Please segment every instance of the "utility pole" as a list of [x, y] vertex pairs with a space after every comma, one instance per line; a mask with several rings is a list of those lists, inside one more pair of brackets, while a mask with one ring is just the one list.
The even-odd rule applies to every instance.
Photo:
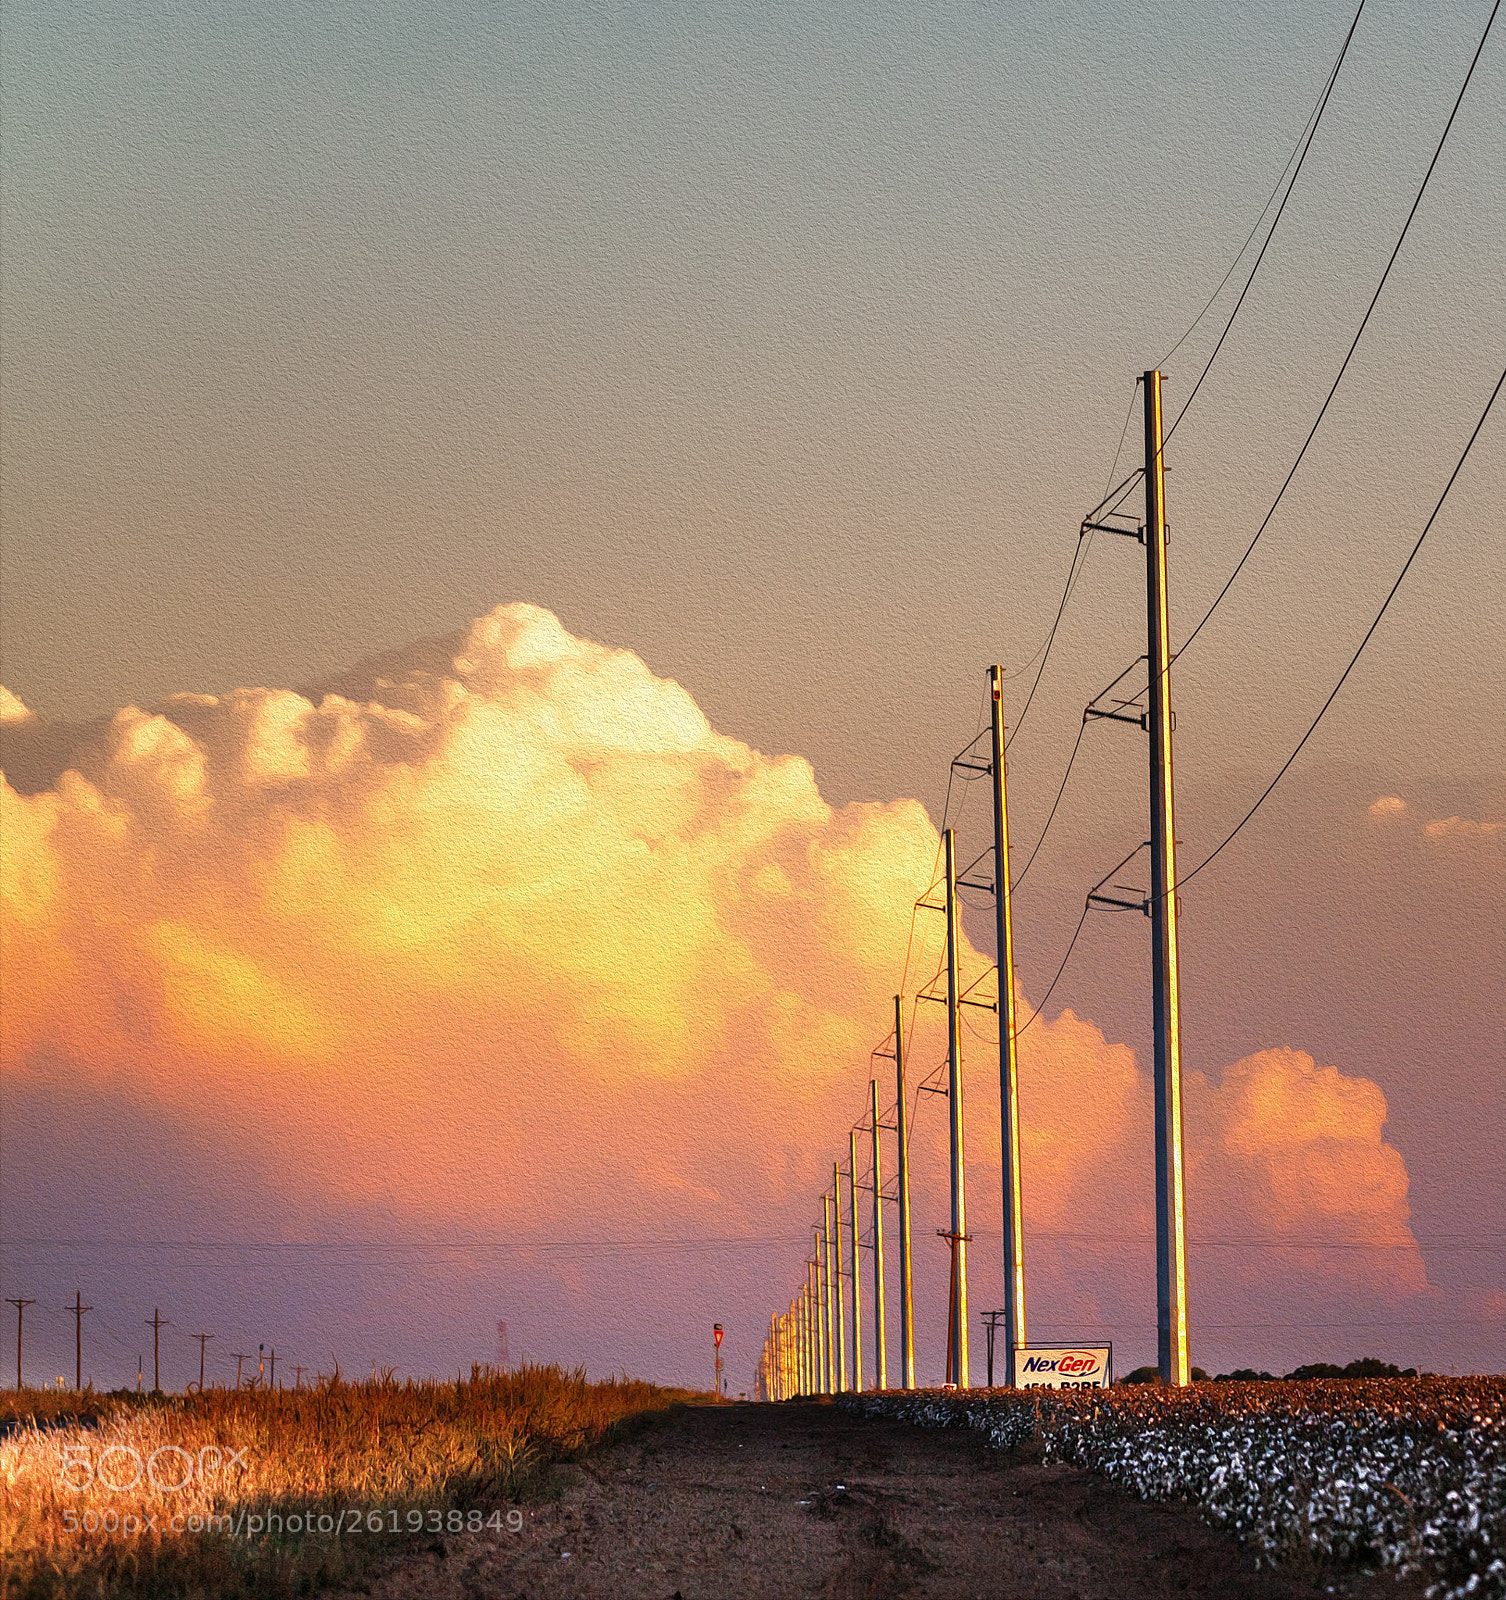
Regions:
[[76, 1368], [75, 1391], [81, 1391], [82, 1386], [81, 1323], [82, 1315], [94, 1309], [81, 1304], [81, 1293], [76, 1289], [75, 1307], [66, 1308], [75, 1315], [76, 1329]]
[[271, 1390], [275, 1385], [275, 1366], [276, 1360], [275, 1347], [270, 1349], [269, 1358], [268, 1390]]
[[834, 1368], [835, 1328], [833, 1315], [830, 1234], [830, 1193], [823, 1196], [823, 1222], [819, 1236], [821, 1259], [820, 1272], [822, 1291], [823, 1340], [822, 1345], [822, 1393], [835, 1393]]
[[202, 1395], [204, 1387], [205, 1369], [205, 1348], [208, 1341], [217, 1335], [211, 1333], [197, 1333], [190, 1336], [200, 1341], [201, 1351], [199, 1386], [199, 1391]]
[[237, 1379], [236, 1388], [238, 1392], [242, 1384], [242, 1374], [243, 1362], [250, 1358], [248, 1354], [232, 1352], [231, 1354], [237, 1361]]
[[880, 1392], [887, 1389], [885, 1287], [882, 1218], [882, 1191], [877, 1080], [870, 1079], [870, 1108], [873, 1199], [873, 1227], [876, 1364], [876, 1387]]
[[902, 1387], [906, 1390], [915, 1388], [910, 1200], [905, 1055], [903, 1028], [903, 997], [895, 995], [895, 1049], [897, 1104], [896, 1119], [897, 1133], [898, 1199], [900, 1228], [901, 1290], [900, 1298]]
[[154, 1386], [153, 1393], [160, 1393], [160, 1327], [171, 1325], [169, 1319], [160, 1319], [160, 1308], [154, 1308], [154, 1319], [146, 1319], [145, 1325], [152, 1327], [154, 1332]]
[[1005, 741], [1002, 713], [1002, 668], [996, 664], [989, 669], [992, 709], [992, 742], [991, 759], [994, 804], [996, 949], [999, 1007], [999, 1054], [1003, 1172], [1002, 1186], [1005, 1298], [1008, 1334], [1005, 1362], [1005, 1384], [1015, 1386], [1015, 1348], [1026, 1345], [1026, 1327], [1019, 1117], [1016, 998], [1014, 976], [1011, 893], [1007, 811]]
[[861, 1301], [861, 1280], [857, 1212], [857, 1175], [856, 1130], [851, 1127], [849, 1133], [850, 1152], [849, 1175], [849, 1232], [853, 1319], [853, 1393], [862, 1393], [864, 1388]]
[[993, 1378], [994, 1374], [996, 1333], [1000, 1320], [1004, 1322], [1006, 1334], [1009, 1334], [1010, 1324], [1007, 1313], [1000, 1309], [983, 1313], [986, 1328], [987, 1350], [987, 1387], [991, 1389], [994, 1385]]
[[834, 1394], [844, 1392], [847, 1382], [846, 1309], [842, 1285], [843, 1270], [842, 1263], [840, 1187], [839, 1163], [833, 1161], [832, 1218], [829, 1247], [833, 1255], [831, 1274], [835, 1311]]
[[23, 1386], [22, 1381], [22, 1327], [25, 1307], [36, 1303], [34, 1299], [7, 1297], [7, 1302], [17, 1307], [17, 1350], [16, 1373], [16, 1389], [19, 1394]]
[[951, 1227], [948, 1236], [952, 1252], [949, 1315], [949, 1381], [964, 1389], [968, 1387], [968, 1342], [964, 1168], [959, 955], [960, 933], [958, 911], [955, 830], [948, 828], [944, 835], [946, 901], [946, 950], [951, 1177]]
[[1157, 1248], [1158, 1368], [1161, 1383], [1182, 1386], [1190, 1382], [1187, 1316], [1178, 957], [1172, 727], [1161, 371], [1144, 373], [1144, 401], [1149, 703], [1151, 828], [1151, 901], [1153, 964]]
[[304, 1367], [295, 1365], [294, 1369], [295, 1373], [295, 1392], [301, 1391], [301, 1376], [303, 1371], [308, 1369]]
[[804, 1393], [811, 1394], [818, 1392], [819, 1384], [818, 1374], [820, 1369], [819, 1313], [818, 1292], [819, 1268], [815, 1259], [808, 1262], [808, 1278], [805, 1310], [807, 1339], [805, 1352], [806, 1364]]

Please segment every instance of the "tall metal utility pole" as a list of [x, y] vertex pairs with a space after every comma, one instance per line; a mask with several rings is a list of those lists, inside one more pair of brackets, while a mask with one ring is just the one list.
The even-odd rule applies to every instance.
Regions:
[[796, 1313], [792, 1349], [794, 1392], [804, 1394], [809, 1392], [809, 1292], [810, 1260], [807, 1264], [807, 1282], [796, 1296]]
[[944, 833], [946, 899], [946, 942], [951, 1181], [951, 1227], [947, 1236], [952, 1250], [948, 1364], [950, 1379], [960, 1388], [968, 1388], [968, 1362], [966, 1247], [960, 1005], [961, 1001], [959, 962], [960, 932], [958, 906], [955, 831], [949, 828]]
[[999, 1060], [1001, 1099], [1003, 1242], [1006, 1318], [1008, 1327], [1004, 1382], [1009, 1386], [1015, 1385], [1014, 1349], [1026, 1345], [1026, 1325], [1018, 1083], [1016, 995], [1015, 991], [1007, 807], [1005, 744], [1002, 707], [1003, 669], [996, 664], [989, 669], [992, 709], [992, 737], [991, 760], [994, 799], [996, 950], [999, 1004]]
[[875, 1327], [875, 1365], [876, 1387], [880, 1392], [887, 1389], [885, 1286], [882, 1217], [882, 1189], [877, 1080], [870, 1079], [871, 1158], [872, 1162]]
[[154, 1319], [145, 1319], [145, 1325], [152, 1327], [154, 1332], [154, 1393], [160, 1393], [160, 1331], [161, 1327], [170, 1325], [169, 1320], [160, 1318], [160, 1308], [154, 1308]]
[[201, 1346], [201, 1354], [199, 1384], [199, 1391], [202, 1395], [204, 1386], [205, 1366], [205, 1350], [207, 1341], [216, 1336], [212, 1333], [197, 1333], [189, 1336], [198, 1340]]
[[1144, 401], [1149, 700], [1151, 831], [1151, 899], [1153, 970], [1157, 1248], [1158, 1368], [1162, 1384], [1187, 1385], [1190, 1380], [1186, 1294], [1185, 1207], [1183, 1164], [1172, 720], [1171, 704], [1161, 371], [1144, 373]]
[[825, 1348], [825, 1333], [824, 1246], [820, 1229], [817, 1225], [813, 1230], [812, 1347], [812, 1394], [824, 1392], [826, 1367]]
[[805, 1393], [812, 1394], [819, 1392], [820, 1384], [819, 1377], [821, 1366], [820, 1316], [818, 1298], [819, 1268], [816, 1261], [812, 1260], [809, 1265], [806, 1315], [808, 1338], [806, 1354], [807, 1363], [806, 1386]]
[[897, 1104], [896, 1115], [897, 1137], [897, 1179], [900, 1232], [901, 1286], [900, 1298], [902, 1387], [908, 1390], [915, 1388], [910, 1200], [905, 1053], [903, 1026], [903, 996], [896, 994], [895, 999], [895, 1049]]
[[860, 1255], [857, 1213], [857, 1172], [856, 1131], [854, 1127], [849, 1133], [850, 1151], [849, 1178], [849, 1239], [851, 1271], [853, 1322], [853, 1337], [852, 1388], [855, 1393], [863, 1393], [863, 1357]]
[[824, 1392], [834, 1394], [836, 1390], [836, 1327], [833, 1291], [831, 1211], [831, 1197], [829, 1192], [823, 1195], [823, 1223], [821, 1234], [823, 1261], [822, 1265], [824, 1292], [825, 1341], [823, 1350], [824, 1362], [823, 1384]]
[[832, 1161], [832, 1223], [831, 1246], [834, 1257], [832, 1264], [832, 1285], [837, 1301], [837, 1355], [833, 1371], [832, 1394], [839, 1395], [847, 1386], [847, 1302], [842, 1297], [842, 1168]]
[[36, 1303], [34, 1299], [7, 1297], [7, 1303], [15, 1305], [17, 1309], [17, 1349], [16, 1372], [16, 1389], [19, 1394], [22, 1388], [22, 1327], [25, 1307]]
[[82, 1306], [80, 1291], [76, 1290], [75, 1306], [64, 1308], [75, 1315], [76, 1329], [76, 1368], [75, 1391], [82, 1391], [81, 1316], [94, 1308]]

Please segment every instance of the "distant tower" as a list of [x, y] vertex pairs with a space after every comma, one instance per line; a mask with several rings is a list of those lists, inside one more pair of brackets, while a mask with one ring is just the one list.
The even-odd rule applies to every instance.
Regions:
[[506, 1320], [499, 1320], [497, 1324], [497, 1360], [499, 1368], [506, 1369], [510, 1363], [508, 1337], [508, 1326]]

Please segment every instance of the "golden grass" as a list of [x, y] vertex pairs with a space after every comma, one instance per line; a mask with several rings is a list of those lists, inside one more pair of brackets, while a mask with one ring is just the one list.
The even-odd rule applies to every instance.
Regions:
[[594, 1384], [554, 1366], [503, 1372], [474, 1368], [469, 1382], [399, 1384], [389, 1377], [347, 1384], [338, 1375], [302, 1392], [218, 1391], [182, 1396], [73, 1396], [41, 1391], [10, 1395], [0, 1411], [0, 1550], [0, 1600], [60, 1600], [111, 1594], [196, 1597], [297, 1595], [357, 1582], [373, 1560], [407, 1544], [429, 1545], [477, 1522], [504, 1531], [509, 1507], [539, 1482], [550, 1464], [572, 1458], [607, 1439], [627, 1419], [698, 1396], [623, 1379]]

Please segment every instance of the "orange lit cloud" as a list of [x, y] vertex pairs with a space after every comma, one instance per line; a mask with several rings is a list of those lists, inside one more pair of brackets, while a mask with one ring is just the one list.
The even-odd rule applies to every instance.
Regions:
[[[313, 701], [280, 689], [175, 696], [154, 712], [125, 708], [50, 788], [3, 791], [4, 1069], [13, 1084], [51, 1093], [123, 1093], [248, 1163], [301, 1218], [383, 1217], [420, 1233], [499, 1235], [676, 1230], [769, 1233], [772, 1218], [803, 1218], [866, 1095], [870, 1048], [885, 1029], [915, 900], [934, 864], [938, 835], [917, 802], [829, 807], [803, 759], [765, 756], [713, 730], [690, 696], [632, 655], [573, 638], [549, 612], [511, 604], [475, 622], [447, 667], [418, 652], [357, 691]], [[1213, 1231], [1397, 1246], [1383, 1276], [1401, 1293], [1425, 1282], [1407, 1224], [1405, 1165], [1384, 1139], [1381, 1091], [1293, 1050], [1268, 1050], [1188, 1085], [1189, 1185]], [[1146, 1069], [1087, 1020], [1068, 1012], [1031, 1028], [1021, 1049], [1028, 1223], [1044, 1233], [1149, 1234], [1150, 1102]], [[975, 1205], [988, 1223], [990, 1051], [970, 1046]], [[939, 1168], [941, 1118], [924, 1126], [917, 1159]], [[936, 1057], [940, 1019], [927, 1016], [916, 1060]], [[6, 695], [0, 717], [30, 716]]]
[[[1454, 815], [1447, 818], [1422, 821], [1420, 825], [1422, 833], [1430, 840], [1466, 839], [1489, 840], [1506, 832], [1506, 823], [1474, 820]], [[1376, 818], [1398, 818], [1411, 816], [1411, 809], [1405, 800], [1396, 796], [1380, 796], [1369, 807], [1369, 816]]]

